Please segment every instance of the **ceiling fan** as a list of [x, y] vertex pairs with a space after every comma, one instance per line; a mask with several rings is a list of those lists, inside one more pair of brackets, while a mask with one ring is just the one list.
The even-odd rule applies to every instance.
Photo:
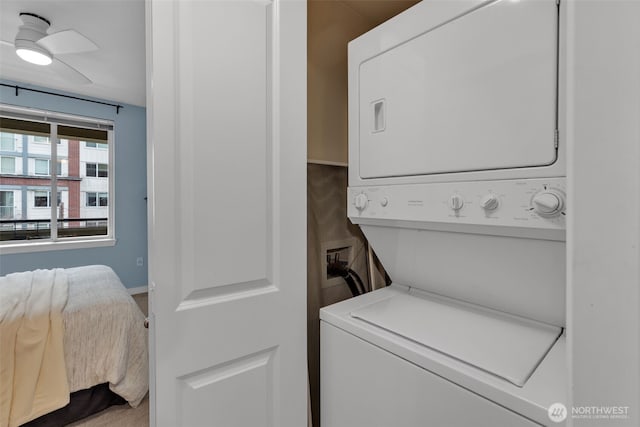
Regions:
[[23, 12], [18, 15], [24, 24], [19, 27], [14, 43], [8, 42], [3, 40], [2, 43], [15, 47], [16, 54], [25, 61], [39, 65], [50, 65], [57, 74], [69, 81], [82, 84], [88, 84], [92, 81], [79, 71], [59, 59], [57, 55], [95, 51], [99, 48], [90, 40], [76, 31], [71, 29], [50, 34], [46, 33], [51, 24], [49, 20], [33, 13]]

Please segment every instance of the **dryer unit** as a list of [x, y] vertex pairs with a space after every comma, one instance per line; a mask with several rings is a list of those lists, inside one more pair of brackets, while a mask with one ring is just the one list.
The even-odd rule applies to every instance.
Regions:
[[464, 0], [427, 0], [349, 43], [349, 160], [351, 186], [449, 181], [564, 176], [563, 148], [558, 142], [559, 110], [558, 106], [559, 48], [559, 6], [555, 0], [494, 1]]
[[566, 401], [565, 329], [565, 163], [561, 132], [564, 121], [561, 94], [563, 62], [562, 40], [562, 6], [555, 0], [441, 1], [425, 0], [349, 44], [349, 169], [348, 216], [361, 227], [394, 282], [392, 286], [321, 309], [321, 423], [323, 427], [416, 426], [452, 427], [561, 425], [561, 409], [548, 416], [548, 409]]

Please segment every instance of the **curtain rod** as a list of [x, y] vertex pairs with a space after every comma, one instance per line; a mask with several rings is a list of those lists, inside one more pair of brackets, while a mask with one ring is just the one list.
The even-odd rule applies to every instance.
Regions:
[[0, 82], [0, 86], [9, 87], [15, 89], [15, 96], [19, 96], [19, 90], [25, 90], [45, 94], [62, 97], [66, 98], [79, 100], [114, 107], [116, 110], [116, 114], [119, 114], [119, 110], [125, 106], [99, 101], [68, 95], [61, 94], [35, 89], [20, 86], [16, 85], [12, 85], [1, 83]]

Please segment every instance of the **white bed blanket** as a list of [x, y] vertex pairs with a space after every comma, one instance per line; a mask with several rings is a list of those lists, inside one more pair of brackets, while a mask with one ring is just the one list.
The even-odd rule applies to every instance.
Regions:
[[111, 268], [104, 266], [89, 266], [66, 269], [69, 287], [69, 299], [63, 314], [65, 332], [64, 349], [70, 392], [89, 388], [95, 385], [108, 382], [112, 391], [121, 396], [133, 407], [138, 406], [148, 390], [148, 345], [147, 331], [144, 327], [144, 315]]
[[15, 427], [66, 405], [69, 401], [69, 393], [63, 349], [63, 328], [62, 313], [68, 298], [68, 284], [66, 272], [61, 269], [14, 273], [0, 278], [0, 427]]

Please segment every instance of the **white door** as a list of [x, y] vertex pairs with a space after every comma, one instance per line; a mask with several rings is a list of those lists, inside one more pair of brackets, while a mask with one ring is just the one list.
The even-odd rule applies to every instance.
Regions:
[[177, 427], [217, 426], [222, 427], [303, 427], [307, 421], [306, 316], [306, 2], [297, 0], [168, 1], [148, 0], [147, 5], [149, 235], [151, 330], [151, 425]]

